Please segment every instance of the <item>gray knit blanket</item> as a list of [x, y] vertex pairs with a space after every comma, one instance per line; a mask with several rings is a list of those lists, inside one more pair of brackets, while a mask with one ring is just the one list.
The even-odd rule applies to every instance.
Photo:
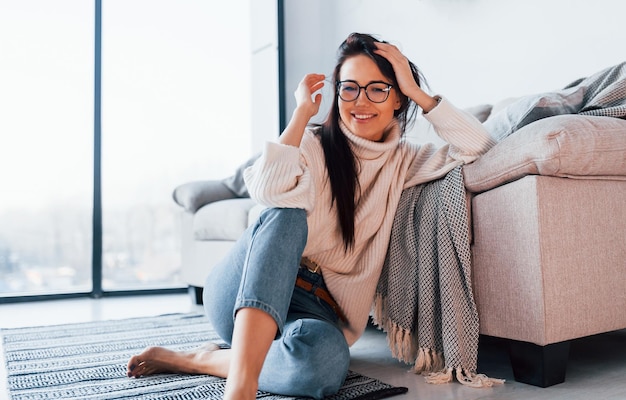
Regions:
[[[468, 215], [461, 167], [457, 167], [441, 179], [404, 190], [394, 220], [389, 247], [375, 297], [373, 316], [375, 324], [387, 332], [388, 341], [394, 357], [414, 365], [413, 372], [425, 374], [428, 382], [434, 383], [451, 382], [455, 377], [463, 384], [483, 388], [503, 381], [476, 374], [479, 331], [479, 319], [472, 292]], [[578, 114], [626, 118], [626, 61], [570, 83], [562, 90], [523, 97], [486, 121], [484, 126], [495, 139], [502, 140], [522, 127], [539, 119], [562, 114]]]
[[460, 166], [450, 172], [442, 179], [405, 189], [402, 194], [392, 229], [390, 243], [376, 293], [373, 316], [374, 323], [387, 332], [387, 338], [394, 357], [407, 363], [414, 364], [413, 371], [424, 374], [429, 383], [441, 383], [453, 381], [454, 375], [462, 384], [483, 388], [503, 381], [476, 374], [479, 331], [479, 320], [471, 285], [471, 267], [465, 187]]
[[626, 61], [622, 63], [606, 68], [587, 77], [581, 78], [576, 80], [560, 90], [524, 96], [487, 119], [484, 125], [492, 137], [499, 141], [514, 133], [522, 127], [540, 119], [558, 115], [571, 114], [612, 117], [626, 119]]

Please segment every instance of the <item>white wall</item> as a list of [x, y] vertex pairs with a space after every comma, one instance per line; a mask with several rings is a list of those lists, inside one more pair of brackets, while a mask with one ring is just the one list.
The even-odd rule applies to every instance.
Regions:
[[372, 33], [399, 46], [404, 52], [423, 72], [433, 92], [443, 94], [462, 107], [495, 102], [504, 98], [559, 89], [574, 80], [626, 60], [626, 30], [624, 26], [626, 2], [621, 0], [365, 0], [285, 0], [286, 87], [287, 117], [294, 108], [293, 91], [304, 74], [310, 72], [332, 73], [337, 48], [350, 32]]

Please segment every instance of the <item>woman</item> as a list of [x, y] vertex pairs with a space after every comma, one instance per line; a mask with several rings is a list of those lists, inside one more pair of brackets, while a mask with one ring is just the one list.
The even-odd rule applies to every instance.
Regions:
[[[419, 71], [396, 47], [367, 35], [354, 33], [340, 45], [338, 62], [332, 77], [335, 95], [329, 115], [321, 126], [311, 127], [309, 121], [319, 110], [325, 75], [306, 74], [295, 92], [297, 106], [288, 125], [277, 143], [268, 143], [259, 159], [245, 171], [245, 181], [252, 198], [267, 206], [255, 225], [247, 230], [226, 259], [212, 270], [205, 287], [205, 310], [214, 327], [231, 348], [223, 350], [212, 344], [190, 352], [176, 352], [162, 348], [150, 348], [131, 358], [128, 364], [128, 376], [137, 377], [162, 372], [203, 373], [227, 378], [225, 399], [254, 399], [258, 389], [278, 394], [319, 398], [336, 393], [344, 381], [349, 365], [349, 348], [365, 329], [389, 241], [392, 223], [402, 190], [443, 176], [457, 165], [472, 161], [494, 144], [478, 120], [454, 107], [444, 98], [430, 96], [421, 89]], [[405, 129], [415, 116], [418, 106], [448, 145], [438, 150], [431, 145], [417, 146], [400, 141]]]

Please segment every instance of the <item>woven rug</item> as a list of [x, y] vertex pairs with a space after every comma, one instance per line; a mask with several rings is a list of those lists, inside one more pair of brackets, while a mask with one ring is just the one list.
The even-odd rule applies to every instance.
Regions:
[[[191, 349], [208, 341], [219, 342], [217, 336], [206, 318], [198, 314], [170, 314], [152, 317], [0, 330], [6, 363], [7, 385], [11, 400], [79, 399], [84, 400], [125, 399], [141, 400], [172, 399], [222, 399], [225, 386], [225, 379], [202, 375], [163, 374], [136, 379], [126, 378], [126, 364], [130, 356], [139, 352], [148, 346], [155, 345], [181, 350]], [[382, 399], [407, 392], [407, 388], [395, 387], [351, 371], [339, 393], [329, 398], [335, 400], [343, 399], [366, 400]], [[259, 392], [256, 398], [281, 400], [294, 398]]]

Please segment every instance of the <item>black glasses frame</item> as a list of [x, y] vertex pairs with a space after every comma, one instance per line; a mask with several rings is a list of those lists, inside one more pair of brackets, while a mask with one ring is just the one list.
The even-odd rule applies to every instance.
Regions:
[[[383, 81], [373, 81], [364, 86], [360, 86], [356, 81], [352, 80], [345, 80], [341, 81], [337, 81], [336, 86], [338, 95], [340, 99], [346, 102], [352, 102], [357, 100], [360, 94], [363, 89], [368, 100], [374, 103], [383, 103], [389, 98], [389, 94], [391, 90], [394, 86], [393, 85]], [[369, 93], [368, 88], [373, 84], [383, 84], [387, 86], [384, 90], [386, 94], [385, 98], [380, 101], [376, 101], [371, 98]], [[358, 87], [358, 92], [354, 98], [350, 100], [346, 99], [341, 96], [341, 86], [345, 83], [351, 83]]]

